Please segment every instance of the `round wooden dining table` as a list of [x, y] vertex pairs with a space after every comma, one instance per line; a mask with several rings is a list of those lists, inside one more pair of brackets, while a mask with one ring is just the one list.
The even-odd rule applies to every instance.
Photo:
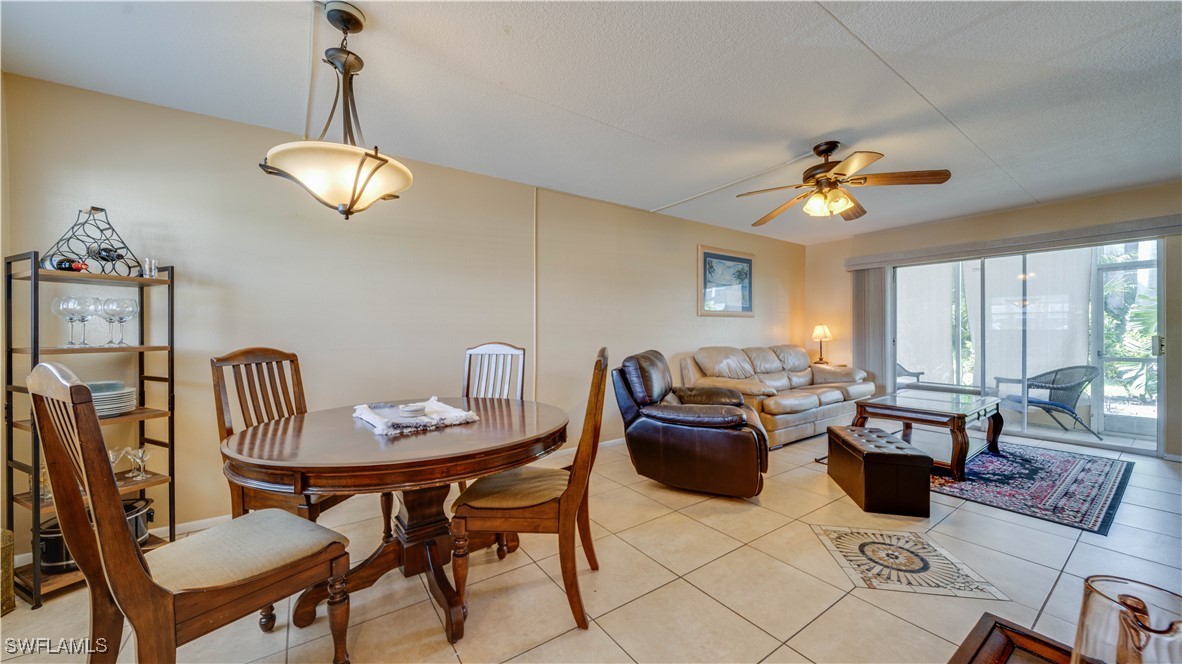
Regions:
[[[447, 636], [452, 643], [462, 637], [466, 610], [443, 569], [451, 555], [449, 519], [444, 506], [452, 484], [528, 464], [559, 448], [565, 442], [568, 419], [564, 411], [552, 405], [523, 400], [455, 397], [439, 399], [444, 403], [476, 413], [479, 421], [396, 436], [376, 435], [370, 425], [352, 417], [353, 407], [329, 409], [274, 420], [236, 432], [223, 441], [224, 472], [233, 489], [241, 487], [303, 496], [381, 493], [385, 527], [382, 544], [365, 560], [352, 568], [345, 579], [349, 593], [369, 587], [388, 571], [399, 568], [406, 577], [425, 572], [431, 592], [444, 611]], [[293, 614], [293, 623], [302, 627], [314, 622], [317, 604], [327, 598], [327, 585], [323, 583], [306, 590], [297, 601]], [[402, 492], [401, 506], [391, 529], [393, 491]], [[496, 540], [492, 535], [479, 545], [488, 546]], [[384, 403], [413, 403], [422, 399]]]

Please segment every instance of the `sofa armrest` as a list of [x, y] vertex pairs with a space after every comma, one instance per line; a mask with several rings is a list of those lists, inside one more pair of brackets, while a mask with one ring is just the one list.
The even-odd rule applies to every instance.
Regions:
[[738, 391], [739, 393], [754, 396], [773, 396], [777, 394], [776, 390], [756, 378], [738, 379], [719, 377], [705, 377], [695, 382], [694, 387], [712, 387], [725, 388]]
[[817, 364], [812, 364], [813, 376], [813, 384], [861, 382], [868, 376], [864, 370], [851, 367], [838, 367], [829, 365]]
[[715, 405], [673, 405], [656, 404], [642, 407], [641, 415], [660, 422], [670, 424], [696, 427], [717, 428], [731, 428], [743, 426], [747, 423], [747, 418], [742, 409], [733, 406]]
[[683, 404], [692, 405], [713, 405], [742, 406], [744, 402], [741, 393], [734, 389], [715, 387], [673, 387], [673, 393]]

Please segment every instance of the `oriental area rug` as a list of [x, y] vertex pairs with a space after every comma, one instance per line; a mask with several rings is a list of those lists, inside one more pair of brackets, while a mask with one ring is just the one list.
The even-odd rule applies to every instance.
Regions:
[[1002, 442], [1000, 456], [984, 451], [967, 462], [965, 480], [958, 482], [949, 477], [931, 477], [931, 491], [1103, 535], [1108, 533], [1132, 472], [1133, 462], [1057, 450]]

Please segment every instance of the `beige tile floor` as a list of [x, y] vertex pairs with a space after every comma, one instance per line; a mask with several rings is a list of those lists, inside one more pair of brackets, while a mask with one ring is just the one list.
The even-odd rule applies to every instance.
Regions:
[[[816, 437], [774, 452], [764, 494], [748, 501], [676, 491], [635, 475], [623, 446], [604, 446], [592, 483], [593, 536], [602, 569], [592, 572], [580, 557], [580, 582], [591, 628], [576, 630], [562, 589], [555, 536], [523, 535], [521, 549], [501, 562], [490, 549], [472, 555], [467, 636], [452, 647], [444, 637], [440, 615], [421, 579], [389, 575], [373, 587], [352, 595], [349, 644], [353, 663], [380, 662], [945, 662], [981, 614], [990, 611], [1069, 643], [1073, 638], [1085, 576], [1099, 572], [1130, 576], [1182, 591], [1182, 464], [1122, 453], [1136, 463], [1129, 491], [1107, 538], [934, 493], [930, 518], [925, 519], [869, 514], [860, 511], [811, 459], [825, 451], [825, 438]], [[1011, 601], [969, 599], [856, 588], [810, 529], [811, 524], [922, 531], [1001, 590]], [[290, 627], [290, 601], [283, 602], [274, 632], [262, 635], [252, 616], [180, 649], [180, 662], [329, 662], [332, 647], [323, 613], [306, 629]], [[53, 599], [37, 612], [23, 604], [0, 623], [3, 637], [83, 637], [88, 629], [85, 590]], [[377, 498], [363, 495], [327, 512], [320, 522], [348, 534], [355, 558], [376, 546], [381, 530]], [[134, 637], [128, 629], [119, 660], [134, 661]], [[27, 655], [14, 660], [34, 663], [47, 657]], [[561, 457], [543, 461], [560, 465], [569, 460]]]

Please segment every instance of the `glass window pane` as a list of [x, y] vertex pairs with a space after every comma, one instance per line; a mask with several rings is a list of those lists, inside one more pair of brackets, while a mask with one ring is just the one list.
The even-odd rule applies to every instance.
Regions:
[[[985, 306], [985, 320], [986, 328], [984, 336], [985, 362], [985, 379], [988, 388], [996, 388], [1003, 398], [1008, 394], [1021, 394], [1023, 324], [1027, 309], [1028, 302], [1023, 293], [1024, 275], [1022, 256], [1007, 256], [984, 260]], [[1003, 411], [1008, 426], [1019, 428], [1021, 420], [1021, 409]]]
[[973, 380], [972, 334], [968, 322], [971, 318], [965, 296], [965, 281], [961, 262], [897, 268], [896, 273], [896, 351], [898, 388], [917, 381], [950, 385], [970, 385]]
[[1099, 248], [1099, 257], [1098, 262], [1101, 264], [1122, 263], [1145, 260], [1153, 260], [1157, 258], [1157, 241], [1153, 240], [1130, 242], [1104, 246]]

